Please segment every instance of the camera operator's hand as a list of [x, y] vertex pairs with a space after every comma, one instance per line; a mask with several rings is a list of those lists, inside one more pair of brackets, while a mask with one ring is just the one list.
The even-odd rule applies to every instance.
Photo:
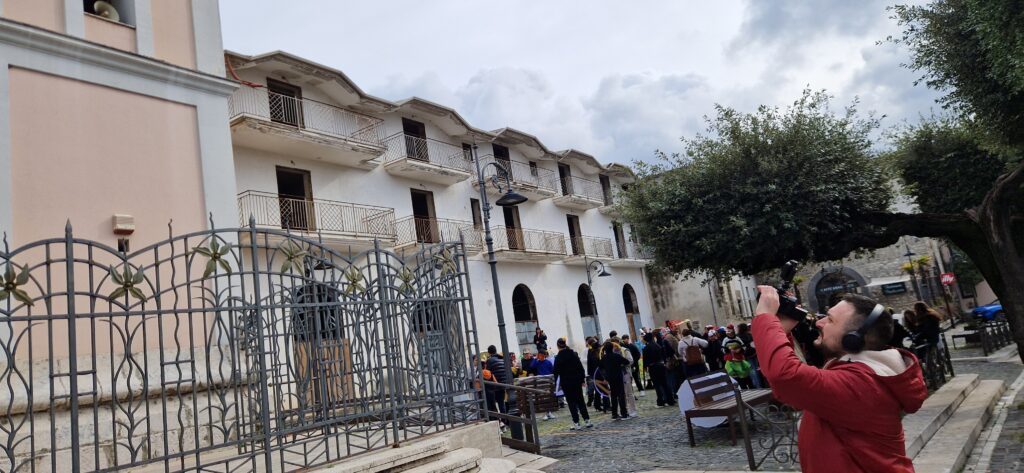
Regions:
[[780, 305], [779, 297], [777, 289], [771, 286], [765, 286], [763, 285], [758, 287], [760, 294], [756, 309], [756, 314], [770, 314], [774, 315], [778, 312]]

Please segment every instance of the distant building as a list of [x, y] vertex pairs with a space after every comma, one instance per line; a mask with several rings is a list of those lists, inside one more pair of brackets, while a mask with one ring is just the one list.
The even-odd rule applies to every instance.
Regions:
[[699, 321], [701, 326], [708, 325], [720, 326], [752, 318], [755, 305], [756, 283], [753, 277], [736, 277], [725, 280], [713, 279], [705, 283], [698, 277], [687, 278], [661, 277], [651, 275], [649, 279], [654, 315], [655, 326], [663, 326], [666, 321], [681, 320]]

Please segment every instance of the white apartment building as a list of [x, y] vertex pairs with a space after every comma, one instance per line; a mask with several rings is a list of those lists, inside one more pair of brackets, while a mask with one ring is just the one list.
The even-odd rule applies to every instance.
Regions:
[[[533, 329], [539, 325], [549, 336], [549, 345], [564, 335], [573, 346], [582, 347], [585, 336], [614, 331], [636, 335], [641, 327], [654, 324], [644, 270], [647, 260], [631, 239], [628, 226], [617, 223], [613, 205], [616, 191], [634, 180], [629, 169], [619, 164], [602, 165], [592, 156], [576, 150], [552, 151], [531, 134], [509, 128], [490, 131], [475, 128], [451, 108], [415, 97], [395, 102], [368, 95], [339, 71], [280, 51], [255, 56], [227, 53], [228, 76], [242, 83], [229, 102], [240, 225], [254, 218], [257, 225], [306, 233], [341, 251], [356, 253], [372, 246], [375, 239], [400, 251], [420, 244], [465, 238], [481, 347], [499, 343], [496, 306], [483, 238], [482, 210], [473, 147], [488, 178], [500, 172], [488, 163], [497, 161], [508, 170], [513, 190], [530, 199], [517, 207], [493, 207], [491, 220], [506, 332], [512, 351], [532, 350]], [[485, 188], [492, 205], [500, 194], [488, 179]], [[595, 260], [611, 274], [599, 277]]]

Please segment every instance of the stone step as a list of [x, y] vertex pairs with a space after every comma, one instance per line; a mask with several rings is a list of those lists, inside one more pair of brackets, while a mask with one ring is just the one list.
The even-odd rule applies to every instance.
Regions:
[[480, 459], [477, 472], [482, 473], [512, 473], [518, 471], [515, 462], [509, 460], [494, 458], [482, 458]]
[[347, 460], [340, 463], [316, 470], [325, 473], [373, 473], [400, 470], [402, 466], [424, 461], [429, 462], [433, 457], [442, 458], [449, 446], [447, 437], [437, 437], [415, 442], [398, 448], [383, 449]]
[[544, 471], [528, 468], [520, 468], [522, 467], [514, 469], [514, 473], [546, 473]]
[[962, 374], [954, 377], [925, 400], [922, 406], [916, 413], [908, 415], [903, 419], [906, 452], [909, 458], [914, 458], [931, 438], [956, 410], [967, 397], [978, 385], [979, 379], [977, 374]]
[[407, 470], [400, 470], [406, 473], [451, 473], [472, 472], [478, 468], [482, 455], [480, 449], [470, 448], [461, 448], [444, 454], [438, 457], [434, 460]]
[[923, 447], [914, 459], [916, 473], [950, 473], [960, 471], [986, 423], [990, 418], [996, 403], [1005, 389], [1005, 384], [999, 380], [984, 380], [963, 401], [960, 406]]

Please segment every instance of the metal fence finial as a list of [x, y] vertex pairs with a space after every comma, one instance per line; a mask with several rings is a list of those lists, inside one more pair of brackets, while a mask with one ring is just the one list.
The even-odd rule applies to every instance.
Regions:
[[249, 227], [254, 229], [256, 226], [256, 221], [254, 215], [255, 214], [250, 213], [249, 220]]
[[209, 213], [208, 218], [210, 225], [210, 229], [212, 230], [216, 228], [214, 222], [213, 215], [212, 211], [210, 212]]
[[72, 226], [70, 220], [71, 219], [67, 219], [65, 229], [65, 233], [69, 235], [71, 234], [72, 230]]
[[167, 225], [168, 227], [168, 239], [173, 238], [173, 218], [170, 218]]

